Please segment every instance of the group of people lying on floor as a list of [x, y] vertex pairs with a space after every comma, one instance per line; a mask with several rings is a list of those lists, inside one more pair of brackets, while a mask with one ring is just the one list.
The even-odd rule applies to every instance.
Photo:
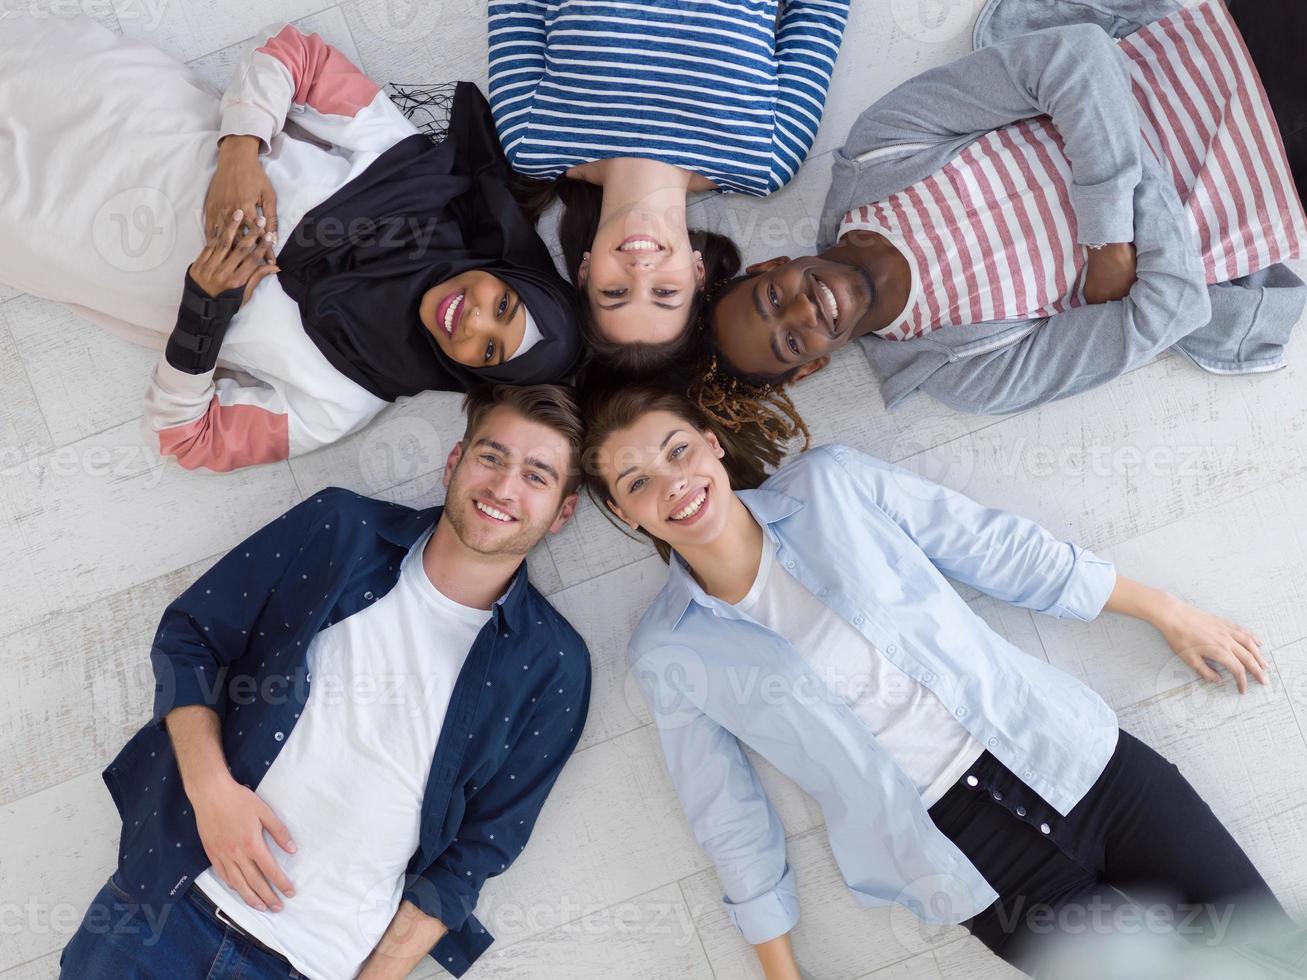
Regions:
[[[1238, 843], [1174, 765], [1119, 726], [1114, 709], [1079, 680], [1018, 649], [978, 618], [944, 577], [1044, 614], [1090, 621], [1106, 610], [1148, 621], [1202, 680], [1268, 681], [1256, 633], [1119, 574], [1113, 563], [1028, 521], [839, 444], [812, 448], [788, 390], [857, 340], [892, 411], [918, 389], [963, 412], [1015, 412], [1100, 385], [1174, 347], [1209, 373], [1249, 374], [1280, 369], [1307, 290], [1286, 264], [1303, 255], [1304, 88], [1281, 84], [1300, 11], [1242, 2], [988, 0], [976, 21], [973, 53], [908, 80], [861, 112], [834, 158], [814, 254], [743, 264], [729, 238], [687, 225], [690, 192], [771, 195], [792, 180], [816, 139], [849, 12], [848, 0], [660, 0], [648, 3], [490, 0], [488, 97], [466, 81], [443, 90], [444, 119], [424, 118], [434, 99], [380, 86], [322, 38], [281, 23], [262, 32], [220, 99], [182, 63], [88, 21], [16, 20], [0, 38], [1, 279], [161, 352], [144, 397], [145, 439], [184, 468], [230, 471], [311, 452], [363, 428], [394, 400], [428, 391], [464, 392], [465, 432], [444, 463], [444, 505], [417, 510], [328, 487], [232, 549], [166, 609], [153, 642], [154, 714], [103, 772], [123, 822], [117, 865], [60, 958], [63, 977], [403, 977], [427, 955], [459, 977], [493, 942], [474, 912], [483, 883], [512, 865], [583, 731], [592, 688], [586, 643], [527, 580], [524, 555], [571, 519], [583, 489], [613, 522], [648, 537], [668, 564], [668, 581], [631, 636], [629, 655], [692, 831], [720, 876], [725, 908], [771, 980], [796, 977], [797, 890], [781, 824], [743, 749], [752, 748], [819, 802], [839, 872], [863, 905], [902, 905], [928, 923], [960, 923], [1014, 966], [1038, 975], [1053, 939], [1036, 914], [1087, 905], [1211, 910], [1191, 936], [1260, 955], [1294, 925]], [[557, 200], [563, 275], [536, 227]], [[401, 677], [394, 699], [359, 695], [353, 680]]]

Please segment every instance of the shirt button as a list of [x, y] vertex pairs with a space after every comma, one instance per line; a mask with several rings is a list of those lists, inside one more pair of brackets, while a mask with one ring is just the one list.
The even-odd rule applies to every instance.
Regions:
[[793, 569], [795, 566], [795, 562], [792, 560], [787, 560], [785, 563], [785, 567], [788, 569]]
[[369, 600], [373, 599], [374, 595], [371, 591], [367, 591], [364, 595], [365, 599]]
[[964, 717], [967, 710], [964, 706], [960, 706], [955, 710], [955, 714], [959, 717]]
[[931, 682], [934, 678], [934, 674], [930, 672], [927, 672], [922, 675], [922, 682], [927, 683]]
[[997, 801], [1002, 801], [1003, 797], [1002, 793], [998, 791], [993, 791], [993, 798]]
[[978, 779], [973, 775], [969, 775], [966, 777], [966, 781], [969, 786], [975, 788], [978, 784]]
[[274, 740], [281, 742], [284, 738], [284, 732], [279, 731], [274, 734]]
[[864, 622], [864, 615], [859, 614], [854, 617], [854, 621], [855, 625], [862, 625]]
[[1048, 835], [1051, 831], [1050, 824], [1046, 823], [1041, 823], [1040, 828], [1041, 832]]
[[988, 746], [993, 747], [997, 745], [998, 741], [996, 737], [992, 737], [987, 741]]
[[1023, 774], [1023, 779], [1029, 779], [1033, 777], [1033, 772], [1030, 770], [1025, 770]]
[[1015, 811], [1018, 816], [1025, 817], [1027, 810], [1022, 806], [1018, 806]]

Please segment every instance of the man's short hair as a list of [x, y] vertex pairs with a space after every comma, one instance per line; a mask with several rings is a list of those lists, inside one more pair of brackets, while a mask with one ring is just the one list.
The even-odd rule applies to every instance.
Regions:
[[581, 481], [580, 455], [584, 429], [576, 394], [570, 386], [556, 384], [514, 385], [500, 383], [479, 385], [469, 390], [461, 404], [467, 421], [463, 438], [465, 449], [470, 445], [478, 428], [492, 410], [498, 407], [507, 407], [528, 420], [545, 426], [565, 437], [570, 449], [568, 469], [563, 482], [563, 497], [577, 491]]

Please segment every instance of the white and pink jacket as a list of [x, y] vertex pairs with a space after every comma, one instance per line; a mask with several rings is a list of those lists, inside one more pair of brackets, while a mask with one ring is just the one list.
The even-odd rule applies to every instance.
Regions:
[[[145, 43], [117, 36], [93, 22], [19, 19], [0, 40], [0, 174], [0, 218], [7, 226], [8, 243], [0, 245], [0, 279], [27, 292], [55, 300], [128, 339], [162, 350], [176, 321], [187, 268], [203, 248], [203, 202], [216, 166], [218, 140], [232, 133], [259, 137], [262, 162], [277, 195], [279, 238], [284, 242], [305, 213], [369, 166], [382, 152], [417, 131], [379, 87], [322, 38], [279, 23], [257, 34], [249, 55], [220, 100], [193, 71]], [[145, 395], [143, 424], [150, 444], [188, 469], [226, 470], [288, 458], [327, 445], [363, 427], [387, 404], [334, 369], [303, 331], [298, 307], [272, 276], [264, 280], [230, 323], [214, 370], [199, 375], [179, 371], [161, 355]]]

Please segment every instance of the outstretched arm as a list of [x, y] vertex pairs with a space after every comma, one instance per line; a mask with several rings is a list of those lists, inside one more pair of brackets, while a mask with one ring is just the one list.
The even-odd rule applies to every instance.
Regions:
[[1104, 608], [1110, 611], [1140, 619], [1151, 624], [1164, 636], [1174, 653], [1206, 682], [1221, 683], [1221, 676], [1210, 664], [1222, 665], [1234, 677], [1240, 694], [1247, 690], [1247, 675], [1251, 673], [1261, 684], [1268, 685], [1265, 660], [1258, 648], [1262, 643], [1250, 630], [1192, 606], [1170, 594], [1118, 575], [1116, 584]]

